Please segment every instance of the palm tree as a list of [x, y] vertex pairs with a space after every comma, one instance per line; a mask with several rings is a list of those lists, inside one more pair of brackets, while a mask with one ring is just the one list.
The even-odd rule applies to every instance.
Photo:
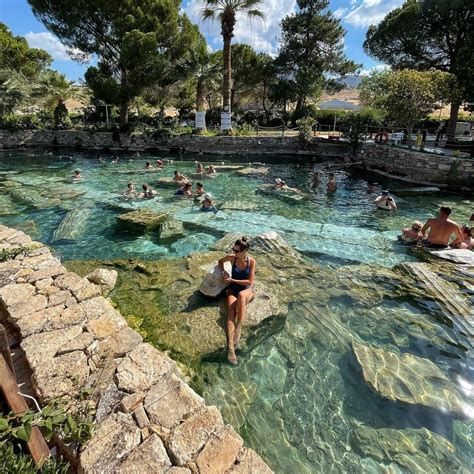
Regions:
[[[221, 71], [218, 55], [209, 53], [205, 44], [198, 48], [190, 51], [186, 57], [178, 61], [177, 66], [185, 75], [193, 77], [196, 82], [196, 129], [205, 129], [205, 111], [206, 93], [211, 89], [216, 88], [216, 83], [219, 79]], [[204, 124], [198, 122], [198, 112], [204, 115]]]
[[201, 13], [203, 20], [216, 20], [220, 21], [223, 40], [223, 54], [224, 58], [223, 81], [223, 110], [226, 112], [231, 112], [231, 87], [232, 81], [231, 42], [234, 35], [234, 29], [236, 22], [236, 16], [238, 12], [242, 12], [246, 14], [249, 19], [256, 18], [261, 19], [265, 18], [263, 14], [258, 8], [262, 5], [262, 0], [200, 0], [206, 4]]

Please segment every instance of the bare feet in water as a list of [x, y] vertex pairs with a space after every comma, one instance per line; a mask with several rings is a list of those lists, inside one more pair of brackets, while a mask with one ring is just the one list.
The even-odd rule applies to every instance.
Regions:
[[230, 363], [233, 365], [237, 365], [237, 357], [235, 353], [235, 349], [232, 347], [228, 347], [228, 355], [227, 353], [229, 363]]

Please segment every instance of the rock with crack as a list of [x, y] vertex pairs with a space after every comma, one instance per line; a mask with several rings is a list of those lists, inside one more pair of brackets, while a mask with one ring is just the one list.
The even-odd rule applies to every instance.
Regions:
[[443, 372], [430, 360], [418, 357], [411, 354], [397, 354], [353, 341], [352, 348], [357, 360], [361, 367], [363, 378], [369, 386], [382, 396], [391, 400], [414, 405], [419, 405], [446, 412], [453, 416], [462, 418], [466, 416], [466, 408], [463, 404], [461, 396]]
[[134, 422], [132, 416], [119, 413], [109, 417], [100, 424], [95, 431], [93, 436], [86, 444], [83, 448], [80, 455], [80, 465], [79, 472], [85, 474], [101, 474], [105, 472], [113, 472], [140, 443], [141, 438], [139, 428]]
[[142, 444], [133, 450], [125, 460], [117, 469], [115, 472], [118, 474], [143, 473], [160, 473], [168, 471], [171, 467], [171, 462], [162, 441], [156, 433], [153, 433], [150, 437], [145, 440]]
[[113, 290], [116, 284], [117, 280], [118, 274], [116, 270], [110, 270], [99, 268], [84, 277], [96, 285], [100, 286], [103, 295], [106, 296]]
[[173, 242], [184, 237], [186, 233], [182, 222], [177, 220], [172, 219], [168, 219], [161, 222], [157, 228], [158, 234], [159, 244], [168, 244]]
[[255, 451], [247, 448], [242, 448], [237, 457], [236, 463], [234, 464], [228, 472], [234, 474], [272, 474], [272, 471]]
[[236, 174], [240, 176], [249, 177], [261, 177], [266, 176], [269, 172], [269, 168], [267, 167], [246, 167], [235, 171]]
[[117, 369], [116, 378], [119, 389], [129, 393], [133, 393], [137, 391], [146, 391], [163, 377], [176, 369], [175, 363], [168, 357], [149, 344], [145, 343], [134, 348], [120, 363]]
[[223, 427], [223, 422], [222, 417], [219, 411], [215, 406], [205, 407], [194, 413], [182, 423], [173, 429], [167, 442], [167, 447], [171, 457], [175, 464], [179, 466], [183, 466], [194, 458], [209, 440], [211, 436]]

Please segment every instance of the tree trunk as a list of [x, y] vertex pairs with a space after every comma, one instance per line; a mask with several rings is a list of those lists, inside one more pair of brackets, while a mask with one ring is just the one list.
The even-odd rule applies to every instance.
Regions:
[[223, 48], [224, 68], [223, 75], [223, 107], [224, 111], [231, 112], [231, 83], [232, 75], [231, 52], [231, 35], [224, 35], [223, 38], [224, 45]]
[[128, 126], [129, 108], [129, 102], [130, 101], [126, 100], [120, 104], [120, 124], [121, 128], [127, 127]]
[[205, 109], [205, 93], [203, 79], [199, 78], [197, 82], [196, 93], [196, 111], [204, 111]]
[[447, 143], [453, 142], [455, 139], [455, 133], [458, 116], [460, 105], [458, 102], [454, 102], [451, 104], [450, 111], [450, 115], [448, 123], [447, 132]]
[[[124, 98], [120, 105], [120, 127], [125, 129], [128, 125], [128, 119], [129, 113], [128, 109], [129, 105], [129, 99]], [[125, 68], [121, 68], [121, 83], [120, 83], [122, 91], [123, 97], [127, 96], [127, 91], [128, 87], [127, 80], [127, 72]]]
[[412, 150], [412, 137], [413, 125], [409, 126], [407, 126], [407, 141], [408, 149], [411, 150]]

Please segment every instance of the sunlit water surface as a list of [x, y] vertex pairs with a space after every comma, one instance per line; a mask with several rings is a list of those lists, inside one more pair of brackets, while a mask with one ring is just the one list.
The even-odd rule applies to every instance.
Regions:
[[[454, 219], [462, 224], [472, 212], [473, 201], [464, 196], [437, 194], [423, 196], [395, 195], [399, 208], [395, 214], [378, 210], [372, 204], [375, 195], [367, 193], [367, 176], [336, 169], [338, 191], [332, 194], [325, 193], [326, 171], [322, 165], [322, 184], [316, 189], [309, 188], [309, 166], [291, 164], [291, 159], [275, 158], [269, 176], [260, 180], [240, 177], [229, 171], [220, 173], [216, 178], [203, 180], [205, 187], [224, 208], [216, 214], [201, 213], [194, 201], [174, 198], [172, 189], [157, 188], [161, 195], [150, 201], [129, 201], [120, 196], [130, 180], [138, 186], [162, 176], [171, 176], [174, 168], [192, 176], [195, 158], [205, 161], [216, 158], [189, 156], [160, 156], [175, 163], [166, 162], [164, 171], [143, 171], [145, 160], [155, 161], [157, 157], [149, 155], [121, 155], [119, 164], [98, 163], [92, 153], [74, 153], [72, 158], [60, 155], [31, 157], [29, 152], [5, 152], [0, 152], [0, 223], [19, 228], [52, 247], [64, 260], [133, 258], [146, 259], [172, 258], [206, 250], [226, 232], [254, 234], [272, 230], [278, 231], [290, 244], [315, 262], [339, 271], [346, 266], [362, 263], [389, 268], [400, 263], [417, 259], [413, 252], [395, 242], [399, 229], [418, 219], [423, 221], [435, 213], [441, 202], [455, 206]], [[387, 299], [376, 308], [359, 307], [344, 299], [333, 301], [323, 314], [314, 311], [319, 296], [315, 293], [312, 300], [292, 303], [284, 328], [241, 358], [237, 369], [218, 363], [203, 363], [205, 400], [220, 407], [225, 417], [244, 437], [247, 443], [264, 457], [275, 471], [280, 473], [331, 472], [468, 472], [472, 466], [473, 423], [468, 420], [456, 420], [440, 412], [388, 402], [367, 388], [348, 348], [323, 335], [331, 325], [339, 326], [362, 342], [411, 353], [432, 360], [457, 384], [468, 401], [469, 389], [472, 397], [472, 361], [452, 328], [443, 325], [434, 306], [428, 309], [413, 300]], [[148, 237], [131, 235], [121, 231], [116, 222], [117, 215], [142, 207], [167, 213], [188, 224], [187, 236], [167, 245], [160, 245]], [[453, 443], [452, 464], [428, 455], [425, 465], [418, 446], [410, 448], [395, 436], [421, 427], [440, 434]], [[305, 200], [296, 204], [256, 194], [256, 188], [278, 176], [309, 194]], [[62, 239], [58, 229], [69, 212], [74, 239]], [[84, 176], [79, 183], [72, 183], [71, 175], [77, 167]], [[379, 179], [379, 187], [402, 188], [400, 184]], [[243, 158], [225, 156], [226, 162], [240, 162]]]

